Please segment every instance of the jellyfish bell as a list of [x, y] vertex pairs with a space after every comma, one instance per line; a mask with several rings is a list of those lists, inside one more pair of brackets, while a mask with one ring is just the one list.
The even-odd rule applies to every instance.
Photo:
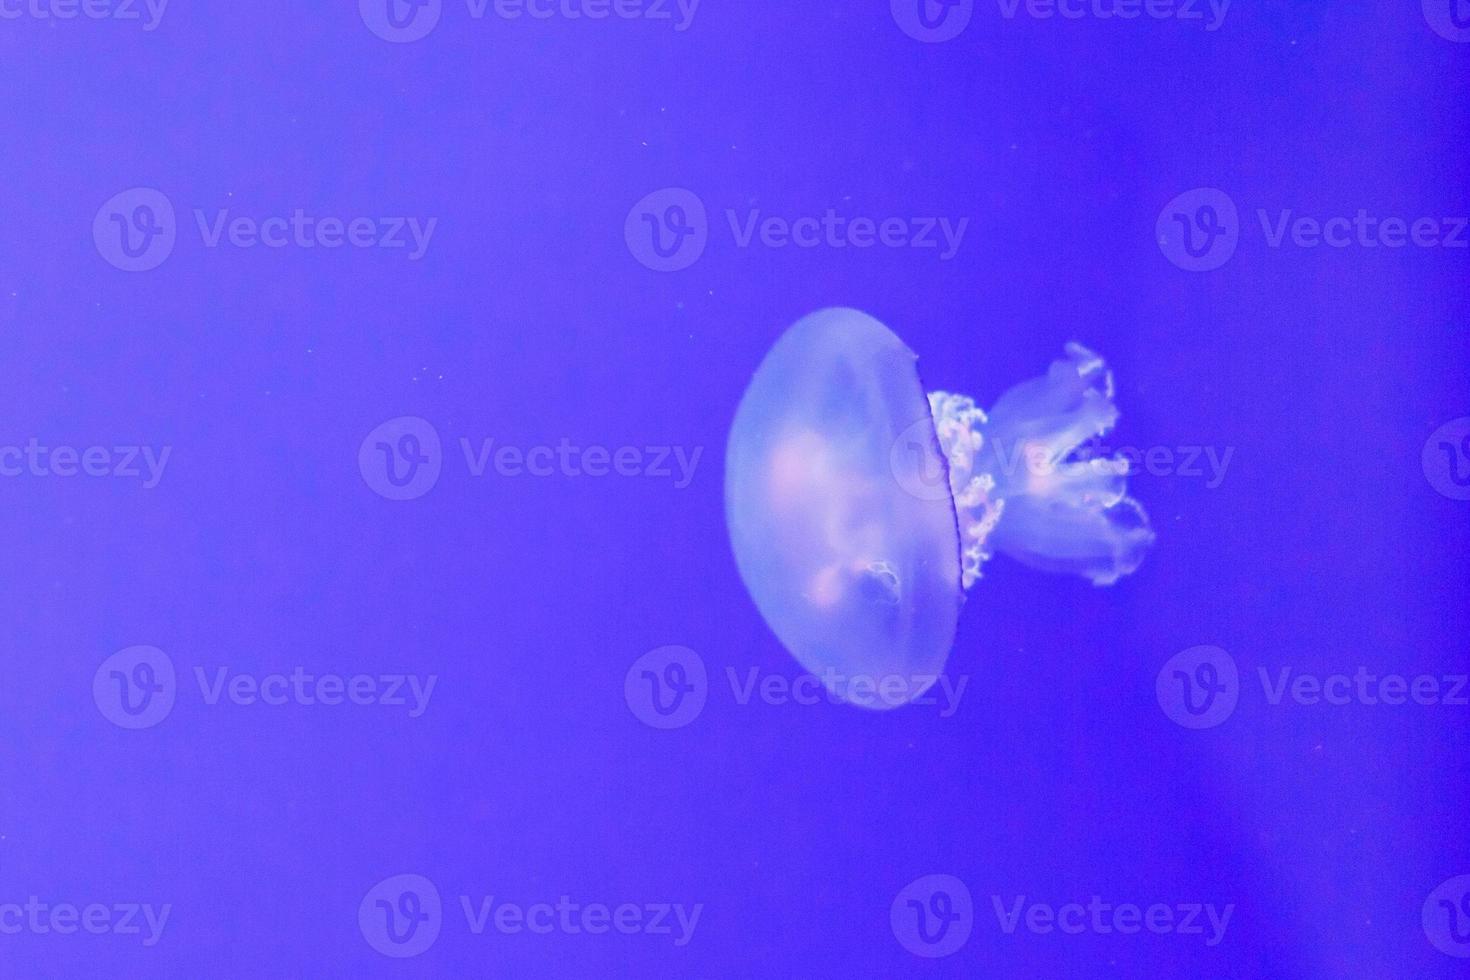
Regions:
[[1120, 460], [1072, 461], [1074, 450], [1113, 424], [1111, 379], [1099, 358], [1075, 344], [1045, 377], [1011, 388], [989, 417], [965, 396], [923, 391], [915, 354], [886, 326], [861, 311], [838, 308], [813, 313], [786, 330], [759, 366], [736, 412], [726, 450], [726, 521], [738, 570], [760, 612], [786, 649], [836, 697], [863, 707], [887, 710], [915, 700], [937, 680], [949, 655], [964, 598], [994, 548], [1044, 570], [1074, 572], [1106, 585], [1136, 567], [1153, 536], [1140, 507], [1122, 494], [1128, 465]]
[[[929, 417], [913, 351], [876, 319], [854, 310], [834, 309], [811, 314], [789, 329], [766, 356], [740, 403], [730, 434], [726, 464], [726, 519], [739, 571], [761, 613], [786, 648], [837, 696], [889, 708], [917, 697], [937, 677], [952, 645], [961, 604], [958, 526], [948, 493], [926, 496], [908, 492], [894, 476], [890, 450], [904, 430]], [[943, 474], [944, 464], [930, 424], [927, 439], [915, 440], [916, 452], [898, 462], [919, 487], [927, 474]], [[888, 695], [876, 693], [886, 680]]]

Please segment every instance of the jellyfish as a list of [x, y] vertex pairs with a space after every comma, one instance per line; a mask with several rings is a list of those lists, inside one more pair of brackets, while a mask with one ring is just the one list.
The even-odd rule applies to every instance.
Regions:
[[985, 412], [969, 396], [922, 389], [915, 354], [885, 324], [855, 309], [835, 308], [812, 313], [791, 326], [763, 359], [737, 409], [726, 450], [725, 515], [737, 568], [756, 606], [783, 646], [840, 701], [881, 710], [912, 702], [937, 680], [947, 661], [967, 591], [981, 578], [983, 566], [997, 551], [1041, 571], [1077, 574], [1101, 587], [1137, 569], [1154, 537], [1144, 509], [1126, 494], [1127, 460], [1090, 453], [1096, 438], [1111, 430], [1117, 418], [1111, 374], [1102, 359], [1080, 344], [1071, 343], [1043, 376], [1012, 386]]

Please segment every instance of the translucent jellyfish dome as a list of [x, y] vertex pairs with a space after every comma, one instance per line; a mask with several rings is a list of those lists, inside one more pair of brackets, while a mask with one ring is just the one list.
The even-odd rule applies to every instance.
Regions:
[[1043, 570], [1076, 573], [1107, 585], [1136, 568], [1153, 537], [1142, 509], [1125, 495], [1126, 460], [1073, 458], [1084, 442], [1109, 430], [1116, 419], [1110, 376], [1100, 358], [1075, 343], [1045, 376], [1011, 388], [987, 416], [969, 397], [922, 390], [915, 354], [886, 326], [860, 311], [837, 308], [810, 314], [789, 329], [765, 357], [742, 398], [730, 432], [726, 462], [726, 517], [737, 567], [757, 607], [782, 644], [839, 699], [881, 710], [912, 702], [939, 678], [951, 649], [964, 597], [995, 549]]

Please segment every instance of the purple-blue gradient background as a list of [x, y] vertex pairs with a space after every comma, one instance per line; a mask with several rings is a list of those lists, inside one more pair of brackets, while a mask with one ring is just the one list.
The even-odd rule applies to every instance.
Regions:
[[[425, 40], [392, 45], [371, 34], [352, 3], [172, 4], [156, 32], [108, 21], [0, 20], [0, 444], [168, 444], [174, 453], [157, 489], [118, 479], [1, 479], [0, 902], [171, 902], [174, 912], [157, 947], [119, 936], [0, 935], [0, 976], [520, 976], [1451, 977], [1465, 974], [1425, 940], [1419, 909], [1431, 888], [1470, 869], [1464, 793], [1470, 709], [1267, 705], [1256, 668], [1446, 674], [1470, 669], [1466, 504], [1434, 492], [1419, 463], [1429, 433], [1470, 410], [1465, 249], [1268, 248], [1255, 214], [1465, 216], [1470, 50], [1431, 32], [1416, 2], [1234, 4], [1218, 32], [1196, 22], [1008, 19], [986, 2], [955, 41], [922, 45], [898, 30], [885, 2], [703, 3], [685, 33], [666, 22], [470, 19], [456, 1]], [[918, 351], [925, 383], [990, 401], [1078, 339], [1109, 357], [1123, 414], [1113, 445], [1233, 447], [1225, 480], [1134, 476], [1160, 538], [1138, 574], [1105, 591], [995, 560], [970, 597], [949, 666], [970, 681], [957, 714], [734, 702], [724, 669], [798, 674], [746, 595], [729, 553], [722, 512], [723, 439], [746, 381], [781, 329], [829, 304], [871, 311]], [[202, 247], [191, 210], [438, 217], [429, 252]], [[439, 674], [430, 709], [205, 706], [192, 668], [268, 673], [299, 665], [316, 672]], [[724, 211], [971, 218], [961, 251], [736, 248]], [[704, 903], [695, 937], [469, 934], [457, 907], [461, 893], [517, 902]], [[1198, 937], [1003, 933], [990, 895], [1046, 902], [1236, 903], [1225, 941], [1211, 949]], [[647, 478], [468, 476], [458, 438], [509, 443], [704, 447], [692, 485]], [[1205, 732], [1175, 726], [1155, 703], [1154, 675], [1174, 652], [1208, 642], [1230, 651], [1247, 681], [1235, 716]], [[959, 954], [932, 962], [906, 953], [889, 929], [889, 902], [906, 883], [929, 872], [959, 876], [976, 898], [974, 934]], [[405, 871], [429, 876], [446, 900], [444, 932], [415, 960], [384, 959], [359, 934], [357, 904], [376, 881]], [[157, 728], [127, 732], [98, 713], [90, 683], [104, 658], [134, 643], [160, 646], [181, 670], [179, 703]], [[130, 186], [158, 187], [178, 209], [181, 240], [161, 268], [129, 275], [100, 258], [90, 228], [103, 201]], [[666, 185], [693, 189], [711, 211], [710, 247], [690, 269], [661, 275], [637, 263], [623, 239], [629, 207]], [[714, 682], [702, 716], [674, 732], [644, 726], [623, 701], [623, 674], [642, 653], [669, 643], [698, 650]], [[1239, 251], [1219, 270], [1190, 274], [1161, 255], [1153, 227], [1166, 201], [1200, 185], [1222, 188], [1242, 210]], [[425, 417], [445, 440], [444, 475], [420, 500], [385, 501], [358, 474], [358, 444], [386, 418]]]

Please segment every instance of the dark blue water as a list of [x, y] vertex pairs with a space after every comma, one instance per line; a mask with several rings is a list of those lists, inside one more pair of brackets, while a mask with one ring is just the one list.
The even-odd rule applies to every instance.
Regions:
[[[502, 16], [520, 7], [396, 7], [403, 34], [373, 4], [169, 4], [158, 19], [64, 18], [65, 0], [4, 0], [0, 22], [0, 472], [0, 974], [7, 976], [870, 976], [1322, 978], [1461, 977], [1470, 942], [1465, 804], [1470, 446], [1467, 397], [1466, 87], [1470, 14], [1461, 0], [1419, 3], [1150, 4], [1133, 20], [998, 3], [925, 8], [932, 34], [900, 3], [618, 5], [635, 16]], [[762, 620], [733, 564], [722, 510], [724, 439], [747, 381], [780, 332], [805, 313], [837, 304], [873, 313], [917, 351], [925, 384], [991, 401], [1079, 340], [1109, 358], [1122, 417], [1106, 446], [1140, 453], [1131, 484], [1159, 537], [1138, 573], [1104, 590], [995, 558], [969, 596], [947, 671], [958, 699], [879, 713], [788, 694], [802, 672]], [[705, 676], [678, 718], [641, 703], [637, 660], [670, 644]]]

